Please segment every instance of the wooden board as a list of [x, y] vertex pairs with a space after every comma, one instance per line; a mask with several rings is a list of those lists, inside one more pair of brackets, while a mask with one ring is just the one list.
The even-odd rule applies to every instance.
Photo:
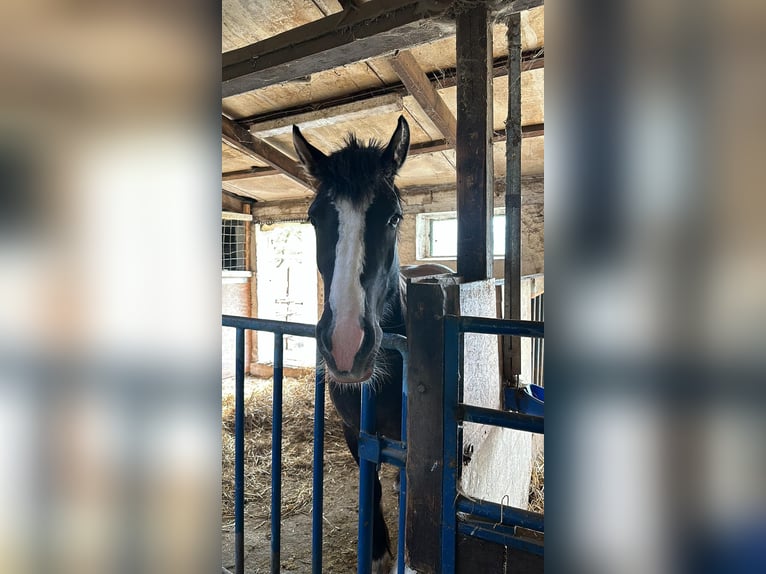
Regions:
[[303, 0], [281, 0], [277, 2], [270, 0], [222, 0], [221, 8], [222, 18], [222, 51], [227, 52], [254, 43], [312, 21], [322, 18], [324, 15], [314, 3]]
[[[544, 69], [525, 71], [521, 73], [522, 83], [522, 125], [540, 124], [544, 123]], [[501, 76], [493, 79], [494, 111], [493, 128], [498, 131], [504, 129], [504, 125], [507, 115], [508, 89], [508, 76]], [[457, 87], [449, 87], [438, 91], [453, 113], [457, 114], [457, 105], [456, 101]]]
[[380, 78], [365, 63], [354, 63], [335, 70], [330, 70], [313, 74], [309, 79], [265, 87], [259, 90], [223, 99], [222, 105], [224, 113], [234, 118], [243, 118], [337, 97], [347, 94], [380, 87], [384, 85]]
[[247, 156], [224, 142], [222, 142], [222, 168], [223, 172], [235, 171], [249, 168], [254, 166], [261, 167], [266, 167], [266, 163]]
[[254, 178], [223, 182], [222, 187], [226, 190], [237, 195], [254, 199], [261, 201], [274, 201], [282, 199], [300, 198], [310, 196], [311, 192], [304, 187], [294, 182], [285, 176], [278, 175], [264, 177]]
[[[521, 155], [521, 164], [522, 176], [528, 176], [543, 175], [544, 171], [544, 136], [528, 138], [522, 138]], [[496, 179], [504, 178], [506, 169], [505, 146], [505, 142], [499, 142], [494, 145], [493, 153], [494, 165], [494, 174]]]
[[224, 53], [222, 59], [222, 92], [226, 97], [239, 94], [354, 63], [433, 41], [450, 34], [450, 27], [431, 18], [450, 6], [449, 0], [431, 0], [426, 4], [411, 0], [373, 0], [356, 8], [328, 16], [232, 51]]

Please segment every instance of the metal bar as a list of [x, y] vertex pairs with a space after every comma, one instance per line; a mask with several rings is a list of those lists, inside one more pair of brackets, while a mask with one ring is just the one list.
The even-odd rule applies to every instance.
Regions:
[[262, 331], [268, 331], [276, 334], [280, 334], [314, 338], [316, 334], [316, 326], [311, 324], [295, 323], [264, 319], [244, 317], [228, 315], [222, 315], [222, 325], [225, 327], [233, 327], [243, 329]]
[[[399, 495], [399, 522], [397, 552], [397, 572], [401, 573], [405, 573], [404, 553], [406, 525], [406, 468], [404, 464], [400, 470], [399, 476], [400, 480], [399, 484], [400, 488]], [[404, 350], [399, 350], [402, 360], [402, 407], [401, 418], [401, 441], [406, 447], [407, 441], [407, 404], [408, 398], [407, 375], [408, 365], [406, 347], [406, 339], [403, 338], [405, 347]]]
[[544, 434], [544, 417], [529, 415], [511, 411], [501, 411], [472, 405], [460, 404], [457, 408], [457, 415], [462, 421], [496, 426], [528, 432], [540, 434]]
[[236, 344], [235, 385], [235, 570], [236, 574], [244, 574], [244, 408], [244, 372], [245, 338], [243, 329], [237, 327], [235, 336]]
[[[540, 349], [539, 370], [539, 386], [544, 386], [544, 351], [545, 345], [541, 341], [539, 351]], [[539, 296], [540, 300], [540, 311], [539, 320], [544, 321], [544, 292]]]
[[406, 445], [400, 441], [389, 439], [383, 436], [371, 435], [364, 431], [360, 431], [358, 452], [360, 460], [372, 462], [378, 465], [383, 462], [399, 467], [404, 467], [406, 463]]
[[531, 321], [511, 321], [500, 319], [467, 316], [457, 317], [458, 323], [458, 327], [461, 332], [502, 335], [514, 335], [524, 337], [544, 337], [544, 323]]
[[542, 544], [527, 540], [514, 536], [513, 531], [501, 526], [479, 524], [474, 522], [460, 522], [458, 525], [458, 531], [462, 534], [475, 537], [505, 546], [516, 548], [523, 551], [542, 556], [544, 552], [544, 548]]
[[323, 373], [320, 369], [319, 354], [317, 360], [317, 367], [315, 373], [315, 388], [313, 458], [312, 513], [312, 574], [322, 574], [322, 549], [323, 517], [323, 473], [324, 435], [325, 389], [325, 381]]
[[283, 333], [274, 333], [273, 394], [272, 425], [272, 468], [271, 485], [272, 489], [271, 506], [271, 574], [280, 574], [281, 527], [281, 479], [282, 457], [282, 409], [283, 387]]
[[[376, 463], [360, 458], [359, 463], [360, 470], [359, 487], [358, 545], [358, 553], [357, 570], [358, 574], [371, 574], [374, 500], [373, 501], [374, 480], [376, 471]], [[361, 401], [361, 411], [360, 432], [372, 435], [375, 431], [375, 395], [370, 385], [366, 384], [362, 386]]]
[[[506, 214], [504, 277], [505, 300], [504, 319], [519, 320], [521, 316], [521, 145], [522, 138], [521, 121], [521, 54], [520, 15], [515, 13], [510, 15], [507, 26], [508, 66], [508, 102], [506, 123], [506, 187], [505, 202]], [[504, 350], [504, 378], [518, 388], [521, 366], [520, 339], [516, 336], [507, 336], [503, 338]]]
[[398, 441], [386, 441], [390, 444], [385, 444], [381, 450], [381, 461], [396, 466], [400, 468], [404, 468], [406, 464], [406, 447]]
[[459, 447], [457, 405], [459, 390], [459, 355], [461, 350], [458, 318], [447, 316], [444, 320], [444, 381], [443, 412], [444, 419], [442, 485], [442, 515], [441, 566], [443, 574], [451, 574], [455, 572], [457, 535], [456, 524], [456, 497], [459, 468]]
[[544, 532], [544, 515], [513, 507], [506, 506], [488, 501], [479, 501], [473, 500], [462, 495], [457, 495], [457, 511], [493, 522], [497, 524], [503, 524], [507, 526], [518, 526], [529, 529]]

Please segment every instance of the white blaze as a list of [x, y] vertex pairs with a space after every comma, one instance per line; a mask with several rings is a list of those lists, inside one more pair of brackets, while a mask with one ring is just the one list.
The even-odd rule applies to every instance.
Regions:
[[363, 333], [359, 318], [364, 316], [365, 306], [365, 297], [361, 282], [361, 275], [363, 270], [365, 246], [364, 240], [365, 224], [365, 213], [355, 208], [348, 200], [340, 199], [335, 202], [339, 221], [334, 272], [330, 292], [330, 306], [335, 322], [332, 338], [333, 348], [332, 353], [339, 369], [348, 371], [352, 368], [355, 355], [362, 342]]

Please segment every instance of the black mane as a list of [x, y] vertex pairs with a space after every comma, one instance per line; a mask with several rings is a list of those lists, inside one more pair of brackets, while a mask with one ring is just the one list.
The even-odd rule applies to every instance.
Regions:
[[381, 191], [391, 193], [396, 200], [400, 199], [399, 191], [393, 184], [396, 173], [395, 166], [384, 160], [385, 146], [373, 138], [364, 144], [352, 134], [346, 137], [344, 147], [328, 156], [325, 160], [315, 166], [313, 175], [319, 182], [318, 194], [327, 195], [332, 201], [339, 197], [350, 199], [355, 203], [368, 203]]

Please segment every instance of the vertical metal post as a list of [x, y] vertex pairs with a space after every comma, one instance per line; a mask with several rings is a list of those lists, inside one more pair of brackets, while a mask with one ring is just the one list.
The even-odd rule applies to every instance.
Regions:
[[[402, 467], [399, 472], [400, 481], [399, 504], [399, 522], [397, 552], [397, 572], [401, 573], [405, 573], [404, 555], [406, 523], [406, 468]], [[407, 403], [408, 399], [407, 378], [407, 372], [408, 366], [406, 353], [400, 353], [402, 357], [402, 371], [403, 375], [402, 386], [401, 442], [407, 445]]]
[[[360, 458], [359, 508], [358, 527], [358, 557], [357, 570], [358, 574], [370, 574], [372, 557], [373, 503], [374, 478], [377, 471], [375, 462]], [[360, 429], [362, 433], [375, 434], [375, 413], [376, 409], [375, 402], [376, 397], [369, 384], [363, 384], [361, 396], [361, 414]]]
[[[504, 319], [520, 320], [521, 276], [521, 92], [521, 58], [520, 17], [519, 13], [513, 13], [509, 18], [507, 30], [507, 40], [509, 53], [508, 66], [508, 113], [506, 121], [506, 193], [505, 197], [506, 223], [504, 276], [505, 280], [505, 294]], [[521, 369], [521, 342], [518, 337], [504, 336], [503, 341], [503, 369], [504, 379], [518, 388]]]
[[461, 345], [457, 318], [448, 316], [444, 320], [444, 384], [443, 407], [444, 417], [442, 503], [441, 573], [446, 574], [453, 574], [455, 570], [457, 545], [456, 498], [460, 461], [458, 454], [458, 425], [457, 406], [459, 391], [459, 374]]
[[244, 329], [236, 328], [235, 396], [235, 574], [244, 574], [244, 408], [244, 371], [245, 337]]
[[271, 485], [272, 489], [271, 504], [271, 574], [280, 574], [281, 522], [281, 508], [282, 428], [283, 368], [283, 334], [275, 331], [274, 338], [273, 389], [272, 429], [272, 468]]
[[312, 574], [322, 574], [323, 497], [323, 465], [324, 443], [325, 383], [324, 375], [320, 368], [320, 361], [318, 354], [315, 378], [315, 399], [314, 422], [313, 459], [312, 512]]

